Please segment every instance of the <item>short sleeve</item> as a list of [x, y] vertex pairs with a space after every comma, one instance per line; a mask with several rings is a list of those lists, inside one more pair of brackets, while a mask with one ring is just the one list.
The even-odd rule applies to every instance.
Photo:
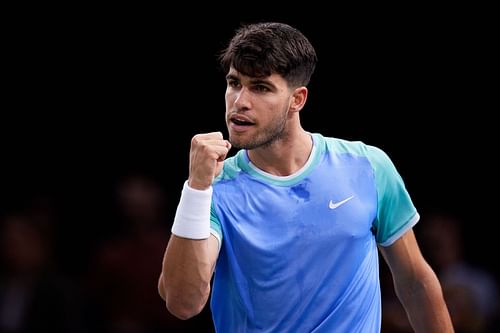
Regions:
[[372, 146], [367, 146], [368, 158], [374, 170], [377, 195], [377, 217], [373, 225], [376, 237], [377, 243], [383, 246], [389, 246], [417, 223], [419, 219], [419, 215], [414, 205], [406, 188], [403, 180], [393, 163], [387, 154], [379, 148]]

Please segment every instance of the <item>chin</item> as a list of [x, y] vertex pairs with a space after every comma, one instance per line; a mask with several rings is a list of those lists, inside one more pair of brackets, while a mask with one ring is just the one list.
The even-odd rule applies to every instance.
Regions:
[[239, 149], [244, 148], [245, 144], [241, 140], [237, 139], [234, 139], [234, 136], [230, 136], [229, 138], [229, 142], [230, 142], [232, 147], [235, 148]]

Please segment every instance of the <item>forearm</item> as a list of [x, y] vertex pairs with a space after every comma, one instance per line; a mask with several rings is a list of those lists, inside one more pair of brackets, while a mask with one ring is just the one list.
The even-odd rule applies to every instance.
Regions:
[[411, 284], [407, 284], [404, 286], [396, 286], [396, 292], [407, 313], [411, 325], [415, 332], [435, 333], [450, 333], [454, 332], [450, 316], [445, 302], [440, 284], [433, 271], [427, 273], [424, 277]]
[[160, 294], [165, 301], [168, 309], [171, 313], [182, 319], [187, 319], [199, 313], [205, 305], [208, 299], [210, 291], [210, 283], [214, 265], [213, 254], [213, 248], [209, 243], [216, 241], [212, 239], [194, 240], [182, 238], [172, 235], [168, 245], [164, 256], [159, 284], [159, 290]]
[[171, 313], [182, 319], [187, 319], [199, 313], [207, 302], [210, 292], [210, 284], [219, 250], [219, 242], [210, 232], [212, 189], [212, 183], [215, 177], [221, 172], [224, 160], [231, 146], [229, 142], [223, 139], [221, 131], [196, 135], [191, 139], [189, 178], [184, 184], [181, 196], [172, 227], [172, 235], [164, 255], [162, 270], [158, 284], [159, 293], [166, 302], [167, 307]]
[[163, 260], [161, 277], [158, 285], [160, 294], [165, 301], [170, 312], [180, 318], [185, 319], [197, 314], [202, 310], [208, 298], [210, 290], [210, 281], [217, 255], [218, 243], [210, 233], [210, 211], [212, 188], [201, 190], [191, 188], [185, 181], [172, 228], [172, 235], [167, 246]]

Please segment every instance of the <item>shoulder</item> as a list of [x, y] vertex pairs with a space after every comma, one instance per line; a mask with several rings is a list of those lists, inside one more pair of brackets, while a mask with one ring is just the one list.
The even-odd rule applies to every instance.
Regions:
[[362, 141], [358, 140], [349, 140], [340, 138], [324, 136], [318, 133], [312, 133], [313, 137], [320, 147], [321, 146], [330, 151], [341, 154], [343, 153], [366, 157], [376, 159], [387, 159], [388, 157], [384, 150], [376, 146], [368, 144]]
[[215, 178], [214, 183], [220, 182], [222, 180], [226, 180], [235, 178], [242, 170], [242, 164], [246, 164], [246, 154], [243, 149], [238, 151], [234, 155], [229, 157], [224, 160], [224, 165], [219, 175]]

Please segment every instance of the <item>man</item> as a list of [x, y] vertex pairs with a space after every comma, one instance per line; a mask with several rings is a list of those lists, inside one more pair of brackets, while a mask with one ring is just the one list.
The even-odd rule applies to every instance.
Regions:
[[[362, 143], [326, 137], [302, 129], [299, 115], [308, 97], [308, 84], [317, 62], [315, 50], [303, 34], [289, 25], [278, 23], [260, 23], [241, 27], [221, 55], [221, 64], [226, 74], [226, 120], [230, 140], [225, 140], [220, 132], [194, 135], [191, 142], [189, 176], [184, 186], [164, 258], [158, 288], [170, 312], [180, 318], [187, 319], [197, 314], [204, 308], [211, 291], [211, 279], [214, 272], [211, 306], [216, 332], [379, 332], [381, 325], [381, 304], [377, 247], [381, 252], [392, 272], [397, 293], [416, 332], [454, 332], [437, 277], [421, 255], [412, 229], [419, 217], [401, 178], [387, 155], [379, 149]], [[241, 149], [233, 156], [226, 159], [231, 146]]]

